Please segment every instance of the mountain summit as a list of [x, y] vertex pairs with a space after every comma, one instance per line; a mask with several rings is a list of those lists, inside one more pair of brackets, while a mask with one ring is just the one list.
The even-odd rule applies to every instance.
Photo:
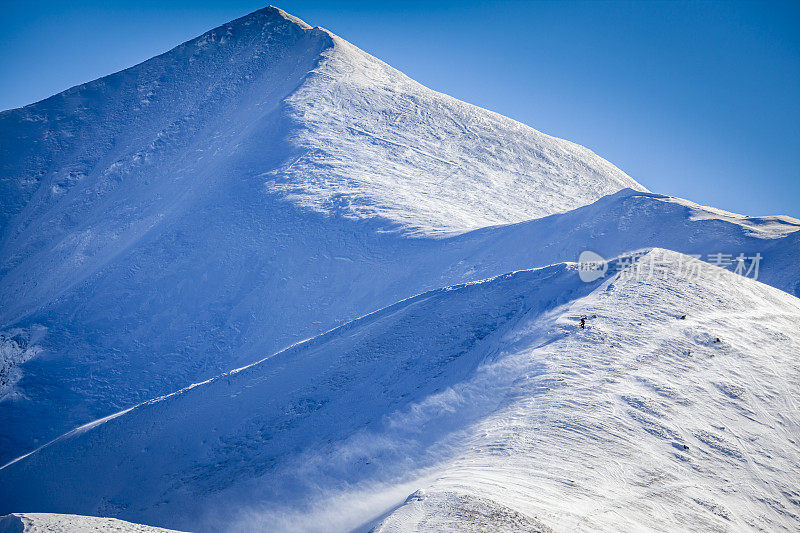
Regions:
[[431, 90], [337, 36], [326, 32], [328, 41], [318, 63], [298, 89], [285, 100], [287, 115], [295, 125], [291, 140], [296, 152], [267, 177], [268, 188], [306, 207], [356, 218], [379, 217], [398, 224], [408, 232], [425, 235], [452, 234], [487, 226], [519, 222], [573, 209], [624, 188], [646, 189], [605, 160], [579, 145], [549, 136], [520, 123]]
[[[541, 133], [515, 121], [432, 91], [326, 30], [312, 27], [277, 8], [268, 7], [219, 27], [160, 56], [119, 73], [71, 89], [39, 103], [2, 114], [2, 131], [16, 138], [3, 140], [2, 169], [4, 175], [24, 175], [24, 179], [4, 183], [3, 222], [20, 215], [22, 220], [5, 228], [13, 238], [18, 225], [47, 214], [55, 204], [72, 203], [72, 207], [107, 220], [110, 207], [131, 207], [136, 225], [149, 226], [175, 195], [170, 193], [176, 182], [182, 196], [193, 188], [220, 184], [235, 167], [238, 179], [260, 179], [272, 195], [321, 212], [359, 219], [377, 217], [407, 232], [426, 235], [457, 233], [490, 225], [517, 222], [573, 209], [625, 188], [645, 190], [626, 174], [585, 148]], [[140, 206], [140, 191], [147, 197], [147, 208]], [[49, 155], [59, 154], [57, 167]]]

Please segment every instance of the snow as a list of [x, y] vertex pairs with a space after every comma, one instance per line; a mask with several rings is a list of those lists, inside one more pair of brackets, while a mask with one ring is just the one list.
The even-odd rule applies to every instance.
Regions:
[[[452, 493], [490, 497], [557, 530], [594, 531], [691, 529], [702, 530], [797, 530], [799, 520], [795, 468], [800, 456], [795, 440], [800, 419], [797, 412], [800, 344], [787, 333], [796, 327], [799, 300], [746, 280], [732, 279], [730, 274], [685, 277], [667, 268], [658, 278], [646, 280], [610, 280], [592, 294], [568, 306], [548, 323], [558, 341], [518, 353], [502, 363], [515, 378], [515, 396], [500, 410], [476, 426], [458, 455], [426, 490], [427, 494]], [[422, 500], [422, 510], [400, 511], [386, 520], [385, 531], [408, 531], [440, 515], [441, 502]], [[573, 316], [592, 316], [587, 330], [575, 330]], [[535, 371], [543, 363], [546, 371]]]
[[[189, 530], [475, 530], [798, 529], [798, 343], [800, 221], [789, 217], [746, 217], [648, 191], [620, 170], [586, 149], [428, 89], [331, 33], [271, 7], [221, 26], [154, 59], [32, 105], [0, 113], [0, 465], [0, 513], [79, 513]], [[583, 284], [574, 261], [585, 251], [658, 267], [647, 280], [617, 273], [618, 259], [603, 278]], [[762, 257], [757, 282], [687, 257], [716, 253]], [[78, 529], [109, 526], [90, 517], [24, 514], [1, 523]], [[624, 254], [654, 248], [637, 259]]]
[[168, 533], [173, 530], [141, 525], [110, 518], [91, 517], [61, 514], [35, 513], [16, 514], [0, 517], [0, 533], [89, 533], [98, 532], [141, 533]]
[[[419, 490], [409, 496], [404, 505], [374, 529], [375, 533], [386, 533], [413, 529], [419, 531], [447, 531], [456, 528], [460, 531], [469, 532], [491, 531], [500, 532], [551, 533], [553, 530], [539, 521], [499, 504], [495, 501], [463, 493], [441, 491], [429, 495], [425, 490]], [[431, 508], [435, 508], [435, 513], [431, 513]]]
[[448, 235], [492, 225], [519, 222], [573, 209], [624, 188], [645, 189], [613, 165], [583, 147], [541, 133], [516, 121], [432, 91], [340, 38], [330, 34], [332, 45], [323, 52], [321, 61], [301, 87], [287, 99], [291, 117], [299, 126], [290, 138], [300, 153], [287, 164], [267, 173], [269, 189], [283, 193], [289, 200], [325, 213], [340, 213], [355, 218], [382, 217], [413, 235]]
[[740, 225], [756, 235], [766, 238], [781, 238], [800, 229], [800, 219], [783, 215], [779, 216], [749, 217], [706, 206], [701, 206], [693, 202], [677, 198], [670, 198], [669, 201], [686, 207], [690, 214], [690, 220], [696, 221], [709, 220], [718, 220]]
[[36, 344], [46, 333], [46, 328], [35, 326], [27, 329], [15, 328], [5, 331], [0, 331], [0, 402], [17, 394], [14, 387], [21, 376], [19, 365], [41, 353], [41, 347]]
[[[238, 530], [273, 522], [291, 531], [292, 516], [305, 514], [311, 501], [321, 509], [340, 492], [369, 492], [424, 478], [425, 495], [389, 513], [378, 530], [405, 531], [433, 523], [445, 529], [463, 525], [466, 516], [479, 516], [500, 528], [516, 523], [574, 530], [667, 529], [676, 524], [696, 524], [702, 528], [767, 526], [772, 530], [795, 530], [799, 521], [792, 467], [800, 458], [792, 442], [800, 421], [797, 414], [800, 345], [787, 333], [800, 318], [800, 300], [779, 290], [697, 261], [701, 273], [675, 268], [677, 253], [657, 250], [638, 260], [657, 266], [642, 280], [626, 270], [594, 283], [581, 283], [574, 264], [513, 273], [481, 282], [437, 290], [395, 304], [248, 367], [138, 407], [82, 431], [69, 434], [0, 470], [2, 510], [43, 508], [90, 514], [103, 514], [190, 530]], [[585, 330], [576, 327], [579, 315], [591, 317]]]

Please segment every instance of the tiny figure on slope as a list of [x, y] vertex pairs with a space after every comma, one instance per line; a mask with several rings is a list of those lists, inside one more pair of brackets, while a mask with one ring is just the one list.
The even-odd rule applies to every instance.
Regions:
[[585, 329], [586, 317], [582, 317], [580, 320], [580, 325], [581, 329]]

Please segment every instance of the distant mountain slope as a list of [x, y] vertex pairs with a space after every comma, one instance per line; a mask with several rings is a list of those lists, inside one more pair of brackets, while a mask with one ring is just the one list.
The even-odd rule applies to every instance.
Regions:
[[[323, 29], [315, 29], [275, 8], [267, 8], [222, 26], [138, 66], [77, 87], [33, 105], [0, 113], [0, 462], [8, 461], [79, 425], [246, 364], [404, 298], [450, 285], [574, 259], [586, 248], [608, 256], [657, 245], [687, 253], [763, 253], [760, 280], [798, 294], [798, 220], [739, 218], [646, 192], [622, 172], [585, 149], [427, 89]], [[505, 221], [515, 225], [466, 230]]]
[[[670, 252], [656, 250], [637, 262], [651, 271], [625, 270], [604, 281], [581, 283], [572, 264], [514, 273], [487, 281], [435, 291], [399, 303], [252, 365], [82, 427], [0, 470], [0, 512], [34, 510], [108, 515], [172, 527], [202, 530], [311, 529], [329, 519], [331, 529], [352, 528], [386, 513], [376, 531], [417, 531], [420, 527], [453, 530], [561, 530], [619, 531], [642, 525], [656, 530], [766, 526], [772, 530], [794, 530], [800, 523], [793, 469], [800, 457], [793, 443], [800, 426], [795, 404], [799, 401], [800, 345], [787, 333], [800, 318], [800, 300], [775, 289]], [[678, 269], [675, 264], [693, 261], [697, 269]], [[587, 316], [587, 330], [577, 327], [580, 316]]]
[[328, 35], [288, 19], [278, 11], [267, 9], [220, 27], [138, 66], [68, 90], [33, 105], [0, 113], [0, 275], [7, 276], [23, 270], [29, 277], [22, 291], [3, 291], [5, 321], [11, 314], [52, 299], [127, 250], [148, 244], [148, 238], [169, 230], [181, 219], [211, 202], [225, 210], [237, 210], [237, 204], [219, 205], [216, 196], [234, 188], [236, 201], [244, 203], [256, 173], [273, 168], [288, 156], [282, 139], [290, 133], [283, 118], [283, 100], [297, 88], [318, 61], [329, 40]]
[[582, 250], [591, 250], [607, 258], [643, 248], [658, 247], [693, 255], [705, 261], [715, 262], [717, 254], [724, 254], [719, 264], [730, 271], [736, 269], [736, 256], [743, 255], [747, 258], [760, 256], [758, 272], [752, 272], [749, 276], [800, 297], [800, 264], [796, 259], [800, 253], [800, 220], [785, 216], [767, 217], [745, 217], [681, 199], [658, 194], [624, 190], [584, 207], [569, 212], [502, 227], [486, 228], [455, 237], [448, 242], [446, 249], [463, 248], [459, 253], [470, 260], [461, 263], [482, 274], [549, 264], [577, 259]]

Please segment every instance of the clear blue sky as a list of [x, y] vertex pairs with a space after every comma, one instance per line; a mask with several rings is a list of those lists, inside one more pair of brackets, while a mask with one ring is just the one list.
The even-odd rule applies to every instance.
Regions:
[[[289, 0], [275, 4], [309, 22], [329, 29], [432, 88], [512, 117], [547, 133], [583, 144], [611, 161], [652, 190], [749, 215], [786, 214], [800, 217], [800, 2], [418, 2], [321, 2]], [[0, 22], [0, 109], [21, 106], [147, 59], [222, 23], [266, 5], [255, 1], [115, 1], [23, 2], [4, 0]]]

